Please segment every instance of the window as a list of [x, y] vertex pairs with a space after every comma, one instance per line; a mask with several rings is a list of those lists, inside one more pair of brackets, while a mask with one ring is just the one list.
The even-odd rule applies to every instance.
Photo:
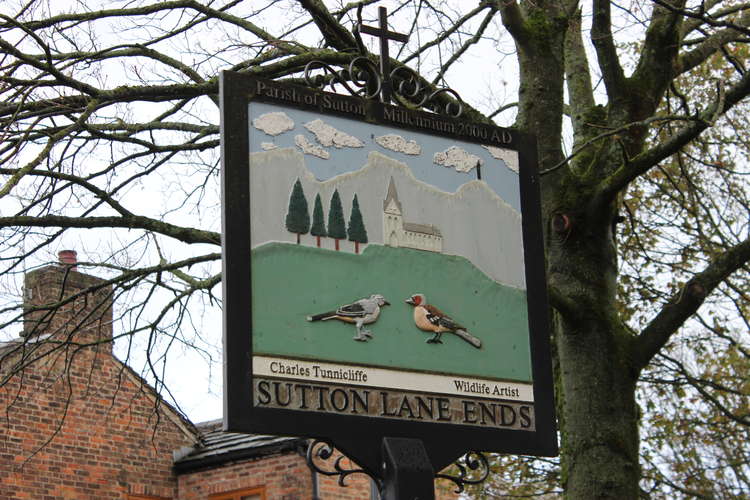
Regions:
[[261, 487], [262, 488], [256, 488], [237, 490], [230, 492], [210, 495], [208, 500], [266, 500], [265, 488]]

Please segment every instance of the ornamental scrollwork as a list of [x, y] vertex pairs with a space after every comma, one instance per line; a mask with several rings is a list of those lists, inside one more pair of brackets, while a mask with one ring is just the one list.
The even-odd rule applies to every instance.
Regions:
[[352, 469], [344, 468], [343, 461], [347, 458], [343, 455], [339, 455], [330, 467], [322, 468], [316, 463], [321, 461], [325, 462], [333, 458], [334, 452], [334, 446], [330, 441], [316, 439], [311, 441], [308, 446], [306, 454], [307, 465], [316, 472], [328, 476], [338, 476], [338, 485], [346, 487], [345, 481], [348, 476], [354, 474], [365, 474], [369, 476], [363, 469]]
[[[463, 103], [457, 92], [449, 88], [440, 88], [433, 90], [424, 84], [420, 76], [413, 70], [405, 66], [399, 66], [393, 70], [389, 76], [394, 85], [393, 92], [394, 100], [401, 106], [413, 108], [426, 108], [437, 114], [458, 118], [463, 112]], [[445, 105], [441, 104], [439, 97], [445, 94], [452, 96], [453, 100], [448, 100]]]
[[[460, 493], [464, 491], [466, 485], [470, 485], [479, 484], [485, 481], [489, 475], [490, 469], [489, 463], [486, 456], [479, 452], [472, 451], [465, 454], [463, 458], [455, 463], [459, 471], [458, 477], [441, 474], [436, 474], [436, 478], [440, 478], [447, 479], [453, 482], [457, 485], [456, 493]], [[468, 477], [469, 473], [472, 473], [472, 478]], [[476, 470], [479, 473], [475, 474]]]
[[[383, 80], [376, 65], [368, 57], [360, 56], [352, 60], [348, 66], [339, 70], [321, 61], [315, 60], [308, 63], [304, 69], [305, 82], [312, 87], [322, 89], [330, 86], [333, 91], [337, 91], [337, 86], [343, 87], [350, 95], [368, 99], [377, 99], [381, 94]], [[461, 116], [464, 106], [459, 94], [451, 88], [442, 88], [434, 89], [426, 85], [415, 71], [405, 66], [399, 66], [391, 71], [388, 77], [393, 86], [389, 96], [395, 104], [410, 109], [427, 109], [437, 114], [457, 118]], [[446, 95], [453, 99], [440, 99]]]
[[[324, 62], [316, 60], [311, 61], [304, 67], [304, 76], [308, 85], [320, 89], [330, 86], [336, 92], [336, 85], [342, 85], [351, 95], [371, 99], [376, 98], [381, 92], [382, 80], [375, 64], [363, 55], [353, 59], [348, 66], [338, 71]], [[313, 73], [321, 69], [323, 73]]]

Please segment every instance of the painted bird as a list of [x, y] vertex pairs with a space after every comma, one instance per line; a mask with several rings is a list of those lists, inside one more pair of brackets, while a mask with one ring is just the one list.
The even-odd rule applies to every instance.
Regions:
[[435, 306], [427, 304], [424, 294], [418, 293], [413, 295], [408, 299], [405, 302], [414, 306], [414, 321], [417, 327], [424, 331], [433, 332], [434, 336], [428, 339], [426, 343], [443, 343], [440, 339], [441, 335], [446, 332], [450, 332], [455, 334], [478, 349], [481, 348], [481, 341], [477, 338], [467, 332], [465, 328], [456, 322]]
[[378, 319], [382, 307], [390, 304], [381, 294], [374, 294], [366, 298], [363, 298], [352, 303], [340, 306], [336, 310], [314, 315], [307, 316], [307, 321], [324, 321], [334, 319], [341, 321], [355, 324], [357, 331], [357, 335], [352, 339], [363, 342], [372, 337], [372, 333], [367, 329], [363, 329], [363, 325], [372, 324]]

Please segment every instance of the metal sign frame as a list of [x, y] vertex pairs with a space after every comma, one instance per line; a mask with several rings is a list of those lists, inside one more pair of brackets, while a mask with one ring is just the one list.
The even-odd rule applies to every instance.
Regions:
[[[459, 121], [461, 134], [420, 129], [417, 119], [402, 120], [397, 124], [385, 119], [385, 113], [407, 113], [411, 117], [434, 119], [435, 115], [293, 85], [259, 79], [231, 72], [223, 72], [220, 81], [222, 181], [223, 318], [224, 338], [224, 427], [227, 431], [287, 435], [327, 439], [376, 478], [382, 473], [381, 443], [384, 437], [418, 439], [422, 441], [435, 470], [440, 470], [469, 450], [545, 456], [558, 454], [549, 338], [548, 305], [545, 276], [539, 186], [534, 139], [517, 131], [489, 125]], [[252, 365], [252, 315], [250, 215], [250, 144], [248, 108], [251, 101], [280, 104], [351, 119], [350, 114], [322, 108], [320, 103], [327, 99], [367, 108], [365, 122], [392, 126], [477, 143], [486, 141], [475, 136], [489, 133], [503, 141], [497, 146], [518, 151], [525, 272], [534, 402], [535, 431], [523, 431], [443, 423], [406, 421], [347, 414], [332, 414], [254, 406]]]

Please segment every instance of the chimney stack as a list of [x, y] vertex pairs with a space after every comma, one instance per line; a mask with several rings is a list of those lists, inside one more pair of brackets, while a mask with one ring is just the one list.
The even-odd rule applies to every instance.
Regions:
[[62, 250], [58, 252], [58, 257], [60, 265], [69, 267], [73, 271], [77, 271], [77, 252], [74, 250]]
[[77, 267], [77, 252], [73, 250], [60, 250], [58, 254], [58, 263], [37, 269], [26, 274], [24, 286], [24, 327], [21, 336], [26, 337], [48, 334], [64, 340], [77, 343], [104, 342], [105, 349], [111, 349], [111, 344], [105, 340], [112, 338], [112, 285], [105, 285], [106, 280], [79, 271]]

